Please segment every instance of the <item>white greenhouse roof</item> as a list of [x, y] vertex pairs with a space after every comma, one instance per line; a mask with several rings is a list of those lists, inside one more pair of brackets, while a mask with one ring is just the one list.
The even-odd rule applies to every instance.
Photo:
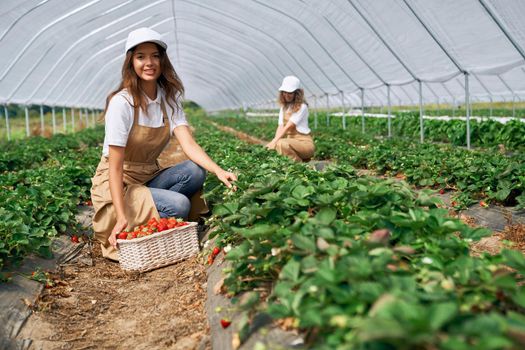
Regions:
[[331, 105], [341, 103], [341, 91], [345, 97], [345, 104], [359, 105], [362, 90], [367, 104], [385, 105], [389, 89], [392, 104], [418, 104], [420, 81], [423, 102], [461, 102], [465, 97], [465, 84], [467, 80], [472, 101], [506, 100], [521, 99], [525, 93], [525, 1], [517, 0], [208, 0], [0, 0], [0, 103], [37, 104], [57, 106], [102, 108], [108, 93], [118, 85], [126, 36], [131, 30], [146, 26], [160, 32], [168, 44], [168, 53], [186, 88], [186, 97], [211, 110], [247, 106], [258, 107], [275, 100], [277, 88], [285, 75], [294, 74], [302, 80], [307, 98], [318, 97], [318, 104], [325, 104], [327, 94]]

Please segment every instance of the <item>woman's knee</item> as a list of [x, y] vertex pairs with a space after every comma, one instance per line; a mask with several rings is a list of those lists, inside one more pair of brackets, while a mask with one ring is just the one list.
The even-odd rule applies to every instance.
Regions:
[[163, 212], [170, 217], [176, 217], [187, 218], [191, 208], [191, 203], [189, 199], [185, 196], [177, 193], [179, 196], [172, 196], [168, 205], [166, 205]]
[[191, 205], [190, 200], [183, 194], [167, 190], [151, 188], [150, 190], [152, 194], [153, 200], [158, 211], [161, 217], [178, 217], [187, 218], [190, 211]]
[[289, 140], [281, 139], [277, 141], [276, 146], [275, 148], [278, 153], [282, 154], [290, 149], [290, 145], [288, 141]]
[[198, 165], [194, 162], [190, 160], [186, 160], [184, 165], [187, 170], [190, 177], [192, 183], [196, 183], [200, 184], [199, 188], [204, 182], [207, 174], [205, 169]]

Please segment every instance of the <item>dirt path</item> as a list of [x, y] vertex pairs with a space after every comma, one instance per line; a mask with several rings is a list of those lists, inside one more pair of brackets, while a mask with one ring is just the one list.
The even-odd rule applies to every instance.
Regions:
[[234, 135], [241, 140], [251, 144], [255, 144], [264, 145], [268, 143], [268, 141], [265, 141], [252, 136], [248, 134], [242, 132], [230, 127], [225, 126], [212, 122], [213, 125], [220, 130], [230, 133]]
[[[53, 277], [57, 283], [57, 287], [45, 289], [37, 303], [33, 307], [34, 311], [18, 336], [18, 339], [32, 339], [31, 349], [211, 349], [209, 338], [209, 328], [205, 312], [206, 294], [206, 268], [201, 258], [197, 257], [163, 268], [143, 274], [129, 274], [121, 270], [118, 264], [102, 258], [98, 244], [94, 244], [92, 250], [87, 243], [80, 256], [66, 265], [61, 266]], [[176, 143], [171, 143], [161, 156], [160, 164], [167, 165], [186, 158], [180, 151]]]

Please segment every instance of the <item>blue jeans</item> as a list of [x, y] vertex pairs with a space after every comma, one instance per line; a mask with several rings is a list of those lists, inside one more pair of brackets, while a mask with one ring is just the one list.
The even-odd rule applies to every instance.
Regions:
[[192, 161], [187, 160], [164, 170], [145, 185], [150, 188], [153, 199], [160, 217], [178, 217], [187, 219], [191, 206], [189, 198], [202, 187], [206, 177], [206, 171]]

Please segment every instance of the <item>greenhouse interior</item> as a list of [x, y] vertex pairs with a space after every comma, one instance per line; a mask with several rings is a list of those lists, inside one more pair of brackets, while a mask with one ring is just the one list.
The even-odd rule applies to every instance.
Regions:
[[371, 350], [525, 349], [525, 2], [520, 0], [288, 0], [4, 0], [0, 1], [0, 349], [159, 349], [270, 350], [274, 349]]

